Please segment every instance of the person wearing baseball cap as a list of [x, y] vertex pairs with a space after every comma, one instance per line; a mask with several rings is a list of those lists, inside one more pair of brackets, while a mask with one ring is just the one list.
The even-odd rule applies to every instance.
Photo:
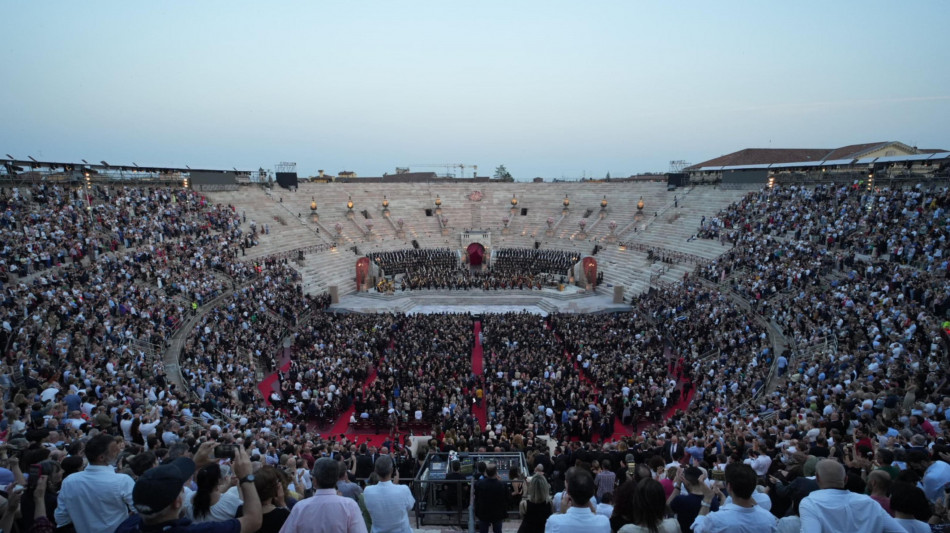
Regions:
[[180, 457], [168, 463], [149, 469], [135, 483], [133, 494], [134, 509], [138, 512], [126, 520], [116, 529], [115, 533], [145, 533], [153, 531], [167, 533], [251, 533], [260, 529], [262, 522], [261, 504], [254, 483], [251, 461], [243, 447], [237, 445], [232, 469], [239, 480], [239, 484], [244, 504], [242, 517], [216, 522], [193, 523], [187, 518], [182, 517], [184, 486], [192, 477], [196, 469], [195, 461], [186, 457]]

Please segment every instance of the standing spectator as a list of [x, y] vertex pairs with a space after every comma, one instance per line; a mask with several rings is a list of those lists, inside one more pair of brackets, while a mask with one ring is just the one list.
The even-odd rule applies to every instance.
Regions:
[[258, 533], [278, 533], [290, 514], [289, 510], [285, 507], [283, 486], [274, 467], [265, 466], [259, 470], [255, 476], [254, 484], [262, 504], [262, 526]]
[[923, 520], [931, 517], [930, 506], [924, 493], [920, 488], [905, 482], [896, 482], [894, 486], [893, 494], [891, 499], [895, 520], [909, 533], [931, 533], [930, 524]]
[[105, 531], [113, 531], [126, 519], [133, 504], [133, 488], [136, 482], [129, 476], [117, 473], [111, 465], [119, 454], [119, 445], [111, 435], [100, 434], [92, 438], [86, 444], [84, 452], [89, 464], [84, 471], [76, 473], [63, 480], [59, 495], [55, 517], [58, 528], [72, 523], [78, 533]]
[[596, 515], [591, 505], [591, 500], [594, 496], [596, 489], [593, 477], [589, 471], [581, 468], [571, 468], [566, 474], [566, 493], [562, 498], [561, 506], [563, 513], [551, 515], [546, 522], [545, 533], [566, 533], [580, 531], [595, 533], [607, 533], [611, 532], [610, 521], [607, 517]]
[[680, 526], [675, 518], [664, 519], [667, 507], [664, 489], [660, 483], [652, 479], [645, 479], [640, 481], [634, 494], [633, 517], [633, 523], [625, 525], [620, 529], [618, 533], [680, 533]]
[[502, 523], [507, 515], [508, 493], [506, 485], [498, 478], [497, 467], [495, 463], [486, 464], [485, 477], [477, 481], [474, 487], [475, 497], [475, 515], [479, 522], [480, 533], [487, 533], [490, 525], [495, 533], [502, 533]]
[[809, 494], [800, 504], [800, 514], [803, 533], [829, 533], [843, 531], [860, 531], [870, 533], [890, 532], [897, 533], [905, 533], [903, 527], [890, 516], [879, 503], [865, 495], [845, 491], [846, 475], [844, 467], [836, 460], [821, 460], [816, 467], [816, 476], [819, 489]]
[[409, 487], [393, 483], [394, 467], [392, 458], [385, 454], [377, 459], [375, 465], [375, 472], [379, 477], [379, 483], [375, 485], [366, 487], [364, 491], [364, 500], [372, 520], [372, 533], [410, 533], [411, 529], [408, 513], [416, 504]]
[[740, 533], [751, 533], [776, 532], [776, 517], [757, 504], [753, 497], [757, 482], [756, 474], [749, 465], [733, 463], [727, 466], [725, 472], [727, 490], [733, 502], [722, 505], [716, 513], [710, 513], [711, 503], [714, 497], [719, 497], [721, 501], [725, 500], [718, 485], [711, 488], [704, 483], [699, 483], [699, 488], [703, 495], [700, 512], [692, 526], [693, 533], [717, 533], [721, 532]]
[[341, 460], [339, 471], [340, 469], [339, 478], [337, 485], [337, 489], [341, 496], [347, 497], [359, 502], [359, 498], [362, 493], [362, 490], [358, 484], [351, 482], [348, 478], [348, 473]]
[[[235, 453], [234, 472], [238, 476], [244, 502], [244, 515], [240, 518], [231, 518], [225, 521], [194, 524], [187, 518], [181, 518], [184, 486], [195, 472], [195, 461], [186, 457], [179, 457], [170, 463], [150, 469], [135, 482], [134, 495], [135, 509], [139, 512], [124, 521], [115, 531], [119, 533], [141, 533], [145, 531], [173, 531], [177, 533], [253, 533], [261, 528], [261, 505], [255, 486], [251, 463], [243, 448], [238, 448]], [[108, 531], [100, 527], [97, 531]]]
[[940, 460], [933, 460], [928, 449], [911, 449], [907, 455], [908, 467], [922, 474], [921, 485], [929, 501], [934, 504], [943, 498], [945, 489], [950, 485], [950, 464]]
[[[688, 532], [702, 508], [703, 496], [700, 488], [702, 472], [698, 467], [689, 467], [678, 472], [675, 482], [674, 491], [669, 504], [671, 510], [676, 516], [682, 531]], [[710, 509], [713, 513], [718, 510], [719, 501], [715, 500], [710, 503]]]
[[605, 493], [612, 493], [614, 489], [616, 479], [616, 475], [611, 469], [611, 464], [609, 460], [604, 460], [601, 465], [601, 469], [594, 478], [595, 484], [597, 488], [596, 497], [599, 503], [601, 501]]
[[596, 506], [596, 514], [604, 516], [608, 518], [612, 516], [614, 510], [613, 501], [613, 492], [604, 493], [602, 497]]
[[230, 471], [222, 471], [222, 467], [215, 462], [199, 469], [195, 476], [197, 490], [190, 499], [186, 497], [185, 508], [185, 515], [195, 523], [208, 522], [220, 522], [231, 518], [235, 518], [242, 503], [237, 487], [232, 487]]
[[280, 531], [282, 533], [319, 533], [328, 532], [366, 533], [366, 528], [358, 504], [350, 498], [337, 495], [336, 486], [339, 476], [339, 463], [333, 459], [325, 457], [318, 459], [314, 467], [313, 477], [318, 487], [313, 497], [302, 500], [295, 505]]
[[543, 533], [547, 519], [551, 514], [551, 502], [550, 486], [544, 475], [543, 466], [537, 465], [535, 475], [529, 478], [526, 483], [524, 512], [522, 516], [522, 522], [517, 533]]
[[895, 516], [891, 509], [889, 496], [892, 482], [890, 475], [885, 471], [879, 469], [868, 473], [867, 485], [871, 498], [879, 503], [890, 516]]

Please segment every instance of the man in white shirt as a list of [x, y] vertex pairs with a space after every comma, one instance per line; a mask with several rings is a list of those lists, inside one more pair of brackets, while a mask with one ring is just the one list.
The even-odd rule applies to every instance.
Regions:
[[408, 514], [415, 505], [415, 500], [408, 486], [395, 484], [392, 482], [394, 472], [393, 461], [390, 456], [382, 455], [375, 461], [375, 471], [380, 479], [380, 483], [365, 487], [363, 494], [366, 507], [372, 519], [372, 533], [386, 532], [393, 533], [412, 533]]
[[830, 533], [846, 531], [859, 531], [867, 533], [905, 533], [905, 529], [893, 518], [889, 515], [879, 503], [866, 495], [853, 493], [844, 489], [846, 481], [846, 473], [844, 467], [835, 460], [826, 459], [819, 462], [816, 467], [816, 479], [820, 490], [812, 492], [802, 500], [800, 505], [801, 529], [802, 533]]
[[580, 531], [587, 533], [610, 533], [611, 529], [608, 517], [596, 514], [591, 500], [596, 492], [596, 487], [592, 474], [586, 470], [578, 468], [572, 468], [567, 471], [565, 481], [566, 488], [560, 506], [562, 512], [548, 517], [545, 527], [545, 533], [566, 533]]
[[750, 466], [759, 478], [764, 478], [768, 473], [772, 460], [768, 455], [760, 453], [758, 450], [751, 450], [749, 453], [749, 457], [743, 462]]
[[129, 511], [133, 504], [132, 494], [135, 482], [130, 476], [116, 473], [110, 464], [115, 460], [119, 452], [119, 447], [112, 436], [101, 433], [86, 442], [85, 453], [90, 465], [84, 470], [71, 475], [64, 479], [58, 497], [58, 504], [54, 514], [57, 527], [62, 527], [72, 523], [78, 533], [93, 533], [103, 531], [114, 531], [129, 515]]
[[923, 472], [922, 481], [917, 485], [924, 490], [928, 500], [932, 503], [936, 503], [944, 498], [945, 490], [950, 484], [950, 465], [941, 460], [934, 461], [928, 449], [911, 449], [907, 455], [907, 463], [914, 471]]
[[699, 513], [692, 525], [692, 533], [776, 533], [776, 517], [757, 504], [752, 495], [756, 491], [757, 475], [749, 465], [734, 463], [728, 465], [725, 470], [727, 491], [733, 503], [725, 503], [715, 512], [710, 512], [713, 498], [718, 495], [721, 501], [725, 500], [719, 488], [711, 488], [704, 483], [698, 483], [697, 487], [703, 496]]

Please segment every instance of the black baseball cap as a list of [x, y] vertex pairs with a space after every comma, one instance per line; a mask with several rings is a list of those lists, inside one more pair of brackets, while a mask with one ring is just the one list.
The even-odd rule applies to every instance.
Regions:
[[139, 513], [146, 514], [154, 514], [166, 508], [174, 502], [181, 492], [184, 485], [195, 472], [195, 463], [191, 458], [180, 457], [169, 463], [149, 469], [136, 481], [133, 491], [133, 498], [134, 506]]

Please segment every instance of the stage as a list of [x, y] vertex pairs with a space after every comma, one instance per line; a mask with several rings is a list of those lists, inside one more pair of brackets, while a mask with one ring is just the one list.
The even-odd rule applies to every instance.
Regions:
[[398, 312], [410, 314], [463, 313], [483, 314], [488, 313], [528, 312], [545, 316], [551, 313], [576, 313], [625, 312], [632, 308], [626, 304], [613, 304], [611, 295], [589, 292], [574, 286], [565, 286], [564, 291], [551, 288], [528, 290], [484, 290], [480, 289], [464, 290], [431, 290], [397, 291], [393, 293], [379, 293], [374, 290], [342, 296], [339, 303], [331, 306], [330, 310], [346, 311], [364, 313]]

